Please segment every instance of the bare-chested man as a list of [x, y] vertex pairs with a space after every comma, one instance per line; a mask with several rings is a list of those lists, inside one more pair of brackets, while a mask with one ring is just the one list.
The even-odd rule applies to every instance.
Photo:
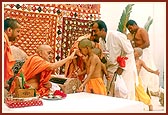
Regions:
[[148, 33], [144, 28], [140, 28], [135, 21], [131, 20], [130, 19], [127, 23], [126, 27], [127, 27], [129, 31], [133, 36], [133, 38], [132, 39], [134, 44], [132, 45], [135, 47], [139, 47], [143, 49], [147, 48], [151, 45], [150, 44]]
[[84, 81], [79, 88], [78, 91], [83, 91], [85, 86], [85, 88], [86, 92], [98, 94], [105, 95], [107, 95], [106, 88], [102, 78], [101, 68], [102, 70], [101, 65], [102, 63], [98, 56], [94, 53], [93, 54], [92, 47], [92, 42], [90, 40], [86, 39], [82, 39], [79, 43], [78, 46], [81, 52], [84, 56], [88, 56], [86, 64], [86, 73], [87, 75]]
[[[133, 35], [133, 40], [132, 38], [133, 47], [139, 47], [143, 49], [143, 56], [142, 54], [141, 58], [145, 63], [148, 67], [154, 70], [156, 70], [157, 69], [154, 63], [153, 57], [150, 50], [150, 42], [148, 32], [143, 28], [139, 27], [135, 21], [133, 20], [129, 20], [126, 25], [126, 26], [131, 34]], [[156, 75], [151, 73], [147, 71], [143, 68], [142, 68], [139, 74], [140, 74], [141, 77], [143, 82], [144, 82], [144, 87], [146, 91], [148, 87], [150, 91], [157, 93], [159, 90], [159, 77], [156, 77]]]

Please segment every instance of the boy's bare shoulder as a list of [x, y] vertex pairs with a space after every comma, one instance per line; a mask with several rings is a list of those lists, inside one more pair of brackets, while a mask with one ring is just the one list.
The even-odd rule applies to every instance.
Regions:
[[94, 53], [92, 59], [96, 60], [100, 60], [98, 56], [95, 54]]
[[146, 63], [141, 59], [139, 59], [139, 63], [142, 64]]

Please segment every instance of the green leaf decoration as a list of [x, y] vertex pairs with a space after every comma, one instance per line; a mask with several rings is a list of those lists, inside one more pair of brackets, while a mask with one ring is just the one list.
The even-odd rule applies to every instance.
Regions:
[[144, 30], [145, 28], [148, 32], [150, 26], [153, 22], [153, 19], [149, 16], [147, 21], [144, 26]]
[[130, 14], [132, 11], [132, 6], [135, 4], [128, 4], [123, 11], [122, 15], [120, 19], [120, 20], [117, 31], [119, 31], [125, 34], [126, 34], [126, 23], [128, 22], [130, 15]]
[[24, 75], [21, 71], [20, 76], [22, 80], [22, 89], [24, 89], [25, 80]]

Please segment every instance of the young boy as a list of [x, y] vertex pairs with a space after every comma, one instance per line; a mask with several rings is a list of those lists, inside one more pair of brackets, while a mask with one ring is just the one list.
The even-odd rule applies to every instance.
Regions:
[[99, 94], [103, 95], [107, 95], [106, 88], [102, 78], [102, 74], [101, 72], [102, 68], [101, 67], [102, 63], [99, 58], [95, 53], [94, 54], [92, 50], [93, 46], [92, 48], [92, 43], [91, 41], [87, 39], [84, 39], [79, 42], [78, 46], [81, 52], [84, 56], [88, 56], [86, 63], [86, 73], [87, 75], [84, 81], [81, 85], [78, 90], [79, 92], [84, 90], [84, 86], [86, 91], [86, 92], [91, 93]]
[[[140, 76], [139, 76], [138, 77], [139, 81], [139, 85], [137, 86], [136, 87], [136, 100], [141, 101], [147, 105], [149, 106], [149, 111], [152, 111], [153, 109], [153, 105], [151, 104], [151, 100], [149, 96], [145, 91], [143, 85], [142, 87], [142, 82]], [[135, 49], [134, 47], [134, 53], [136, 64], [138, 75], [142, 67], [144, 68], [149, 72], [153, 73], [157, 75], [159, 75], [159, 71], [157, 70], [155, 71], [147, 67], [143, 60], [142, 60], [139, 58], [142, 54], [143, 52], [141, 48], [136, 47]]]

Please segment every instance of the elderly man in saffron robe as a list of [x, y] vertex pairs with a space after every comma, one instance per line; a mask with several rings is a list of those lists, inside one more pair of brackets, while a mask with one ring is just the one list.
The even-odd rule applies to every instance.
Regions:
[[[54, 63], [50, 63], [50, 61], [52, 58], [52, 48], [48, 45], [40, 45], [37, 50], [37, 54], [34, 55], [27, 58], [27, 59], [20, 70], [18, 74], [18, 77], [21, 72], [22, 72], [25, 78], [26, 83], [36, 89], [38, 94], [40, 94], [40, 96], [48, 95], [52, 86], [52, 84], [48, 81], [50, 80], [52, 71], [57, 68], [63, 65], [68, 61], [75, 58], [75, 52], [74, 52], [69, 56], [66, 58], [61, 60]], [[12, 87], [11, 85], [10, 93], [13, 93], [15, 89], [15, 82], [12, 82]]]

